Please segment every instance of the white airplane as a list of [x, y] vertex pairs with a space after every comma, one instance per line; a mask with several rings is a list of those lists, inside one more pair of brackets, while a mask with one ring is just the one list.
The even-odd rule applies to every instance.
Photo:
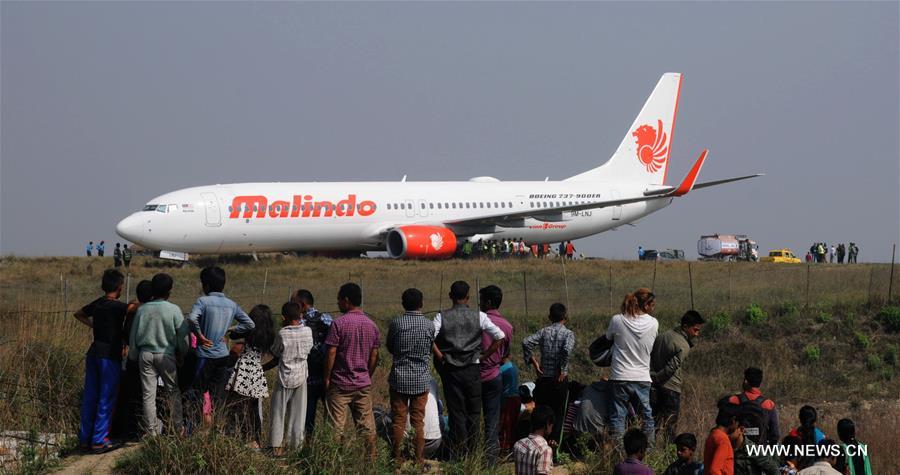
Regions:
[[399, 182], [267, 183], [247, 183], [193, 187], [161, 195], [149, 201], [144, 208], [119, 222], [115, 228], [119, 236], [169, 257], [186, 258], [188, 253], [248, 253], [282, 251], [332, 252], [386, 251], [391, 258], [451, 258], [462, 240], [521, 239], [532, 245], [578, 239], [624, 225], [661, 209], [692, 190], [755, 177], [751, 175], [703, 183], [695, 183], [709, 150], [704, 150], [678, 187], [665, 184], [682, 80], [680, 72], [663, 74], [613, 156], [604, 165], [560, 181], [532, 181], [504, 182], [492, 177], [475, 177], [466, 182], [408, 182], [404, 179]]

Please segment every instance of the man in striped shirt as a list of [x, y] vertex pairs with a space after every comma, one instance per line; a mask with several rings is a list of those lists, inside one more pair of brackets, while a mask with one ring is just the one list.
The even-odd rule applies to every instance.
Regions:
[[519, 440], [514, 446], [515, 475], [549, 475], [551, 471], [553, 451], [545, 438], [553, 431], [554, 412], [550, 407], [544, 405], [535, 407], [531, 417], [531, 432], [528, 437]]
[[424, 425], [424, 418], [431, 376], [429, 360], [434, 339], [434, 324], [426, 319], [421, 310], [423, 306], [423, 293], [417, 289], [409, 288], [402, 295], [402, 303], [405, 313], [391, 321], [387, 337], [387, 348], [393, 357], [393, 364], [388, 378], [392, 416], [392, 439], [393, 458], [398, 468], [402, 465], [402, 449], [408, 413], [410, 422], [415, 431], [414, 443], [416, 463], [420, 465], [424, 463], [425, 434]]

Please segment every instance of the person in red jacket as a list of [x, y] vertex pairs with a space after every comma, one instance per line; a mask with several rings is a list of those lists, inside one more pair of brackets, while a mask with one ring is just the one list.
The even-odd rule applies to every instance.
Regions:
[[717, 416], [716, 425], [711, 431], [705, 442], [703, 457], [704, 457], [704, 475], [734, 475], [734, 451], [731, 443], [730, 436], [738, 427], [738, 423], [736, 417], [732, 414], [722, 412]]

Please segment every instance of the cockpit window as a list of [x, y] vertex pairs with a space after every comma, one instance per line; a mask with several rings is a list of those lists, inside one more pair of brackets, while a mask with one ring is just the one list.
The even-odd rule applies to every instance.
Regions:
[[148, 204], [141, 210], [144, 211], [154, 211], [156, 210], [158, 205], [154, 204]]
[[167, 206], [165, 205], [159, 205], [156, 209], [157, 212], [162, 213], [166, 213], [167, 211]]

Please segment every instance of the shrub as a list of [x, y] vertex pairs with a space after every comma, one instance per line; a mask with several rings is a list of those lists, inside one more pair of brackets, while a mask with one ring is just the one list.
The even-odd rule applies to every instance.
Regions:
[[850, 330], [855, 329], [857, 322], [857, 317], [855, 312], [849, 311], [844, 315], [843, 321], [844, 327]]
[[799, 311], [799, 307], [796, 303], [792, 302], [783, 303], [780, 309], [780, 314], [784, 316], [791, 316], [795, 314]]
[[896, 345], [888, 345], [883, 355], [883, 360], [886, 365], [891, 366], [897, 366], [897, 361], [898, 349]]
[[884, 327], [885, 331], [895, 333], [900, 331], [900, 307], [896, 306], [886, 306], [879, 312], [878, 319]]
[[886, 381], [890, 381], [893, 379], [894, 373], [894, 368], [890, 367], [887, 367], [883, 369], [881, 374], [882, 378]]
[[818, 362], [821, 358], [821, 350], [817, 344], [809, 344], [803, 348], [803, 354], [804, 360], [808, 363], [813, 363]]
[[767, 313], [757, 304], [753, 302], [746, 310], [746, 315], [748, 322], [752, 325], [759, 326], [765, 324], [768, 318]]
[[816, 322], [823, 324], [826, 324], [830, 322], [832, 317], [830, 313], [824, 312], [822, 312], [816, 316]]
[[732, 319], [730, 313], [722, 311], [716, 314], [710, 318], [704, 328], [705, 332], [710, 335], [714, 335], [719, 333], [732, 325]]
[[867, 349], [870, 345], [870, 341], [868, 337], [863, 333], [859, 332], [854, 332], [854, 340], [855, 344], [858, 348], [863, 350]]
[[876, 355], [872, 354], [867, 357], [866, 364], [867, 369], [871, 371], [876, 371], [881, 368], [881, 359]]

